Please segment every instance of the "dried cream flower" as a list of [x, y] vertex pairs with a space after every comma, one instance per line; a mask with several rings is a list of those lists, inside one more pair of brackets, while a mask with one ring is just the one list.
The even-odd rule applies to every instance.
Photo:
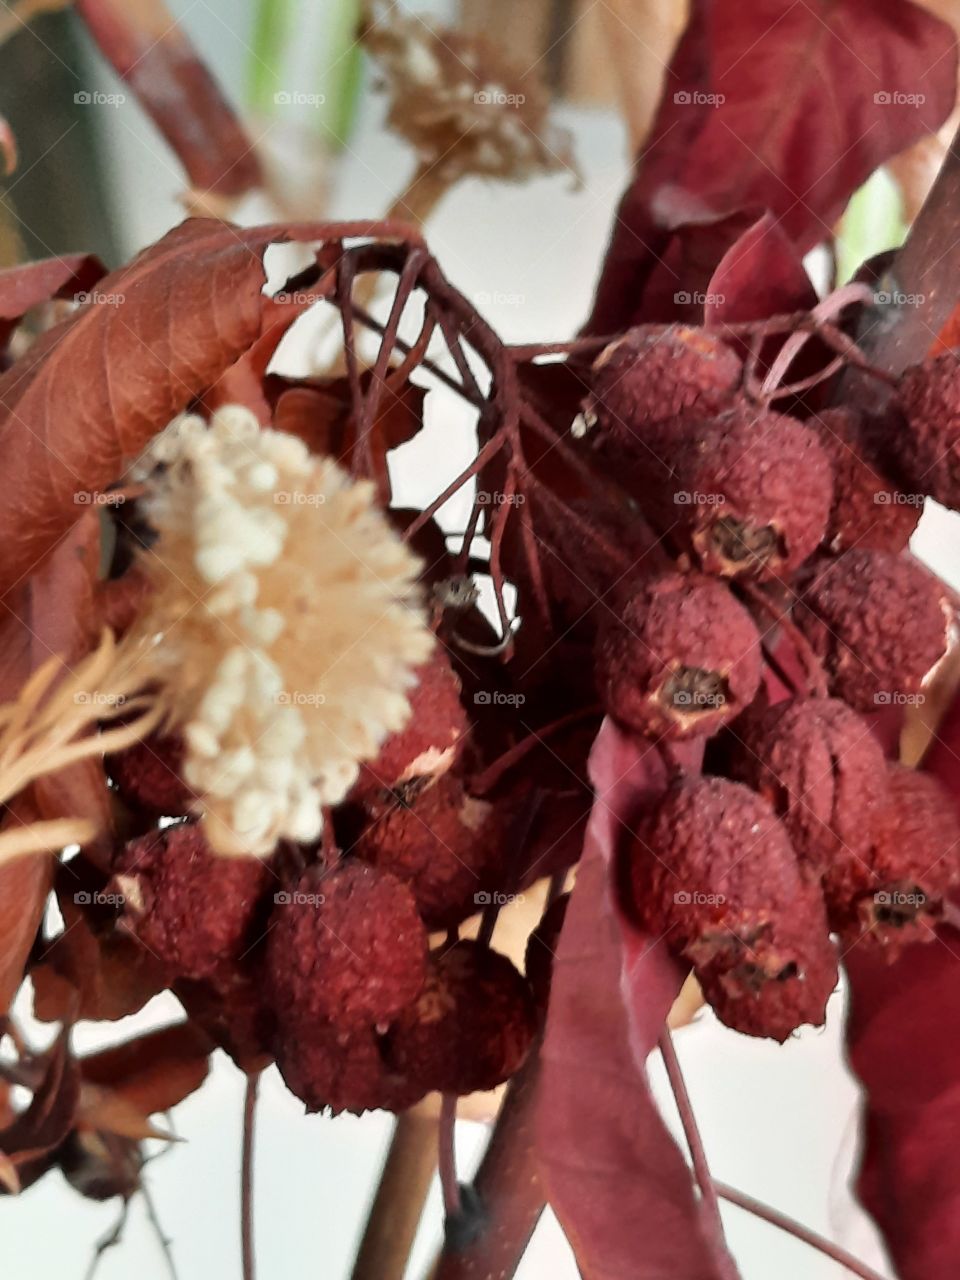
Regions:
[[321, 831], [321, 806], [342, 801], [362, 762], [375, 756], [383, 739], [406, 723], [412, 669], [427, 657], [434, 642], [416, 605], [417, 562], [374, 505], [372, 485], [352, 482], [330, 459], [317, 458], [294, 436], [262, 428], [248, 410], [232, 405], [217, 412], [208, 428], [199, 417], [183, 419], [163, 438], [162, 463], [149, 485], [147, 515], [159, 538], [143, 561], [154, 590], [140, 633], [152, 638], [150, 664], [156, 672], [169, 727], [180, 729], [186, 745], [184, 780], [200, 795], [209, 842], [222, 853], [267, 854], [280, 838], [311, 840]]

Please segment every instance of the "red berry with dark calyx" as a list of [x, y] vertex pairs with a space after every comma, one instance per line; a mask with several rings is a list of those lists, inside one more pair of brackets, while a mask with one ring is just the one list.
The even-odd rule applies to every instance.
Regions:
[[196, 797], [181, 776], [185, 745], [179, 736], [155, 733], [116, 754], [106, 757], [107, 770], [121, 797], [134, 809], [156, 817], [186, 817]]
[[722, 340], [699, 329], [676, 325], [666, 328], [636, 327], [606, 347], [594, 362], [591, 394], [583, 409], [588, 422], [595, 418], [600, 430], [621, 445], [632, 448], [656, 447], [662, 425], [693, 414], [710, 415], [725, 407], [733, 398], [741, 380], [742, 366], [739, 357]]
[[383, 1109], [398, 1113], [411, 1107], [425, 1095], [427, 1089], [389, 1067], [383, 1056], [381, 1039], [373, 1029], [362, 1026], [345, 1029], [321, 1021], [302, 1029], [283, 1028], [278, 1034], [274, 1046], [277, 1066], [286, 1085], [305, 1105], [308, 1113], [327, 1109], [334, 1115], [347, 1112], [359, 1115], [369, 1110]]
[[460, 776], [450, 772], [406, 801], [395, 796], [386, 807], [372, 810], [368, 824], [351, 851], [356, 858], [392, 874], [409, 886], [424, 921], [431, 930], [452, 927], [481, 909], [479, 896], [500, 887], [505, 859], [505, 827], [502, 808], [469, 795]]
[[838, 861], [857, 856], [869, 838], [869, 827], [884, 799], [886, 764], [881, 745], [865, 721], [842, 701], [830, 698], [806, 698], [779, 703], [755, 715], [751, 712], [730, 729], [729, 773], [761, 794], [784, 824], [797, 856], [817, 875], [828, 873]]
[[623, 723], [644, 733], [680, 738], [714, 733], [752, 703], [761, 678], [761, 642], [754, 620], [723, 583], [705, 576], [670, 573], [635, 585], [618, 615], [606, 615], [597, 640], [595, 671], [599, 693], [609, 713]]
[[439, 777], [454, 766], [465, 744], [469, 723], [461, 702], [461, 684], [443, 650], [437, 648], [429, 661], [416, 670], [417, 682], [409, 694], [410, 717], [406, 727], [386, 740], [375, 760], [361, 767], [359, 778], [351, 793], [350, 800], [363, 800], [379, 793]]
[[890, 479], [880, 474], [871, 463], [872, 453], [857, 415], [849, 408], [826, 409], [808, 422], [815, 431], [833, 469], [833, 502], [824, 542], [827, 549], [834, 554], [856, 547], [894, 552], [903, 551], [916, 528], [922, 511], [922, 497], [904, 492]]
[[251, 944], [262, 923], [264, 899], [277, 879], [269, 867], [259, 859], [242, 857], [221, 858], [210, 851], [199, 825], [184, 822], [127, 842], [115, 859], [112, 885], [123, 898], [123, 921], [133, 934], [178, 977], [200, 979], [212, 976], [222, 964], [236, 960]]
[[419, 998], [395, 1021], [387, 1037], [387, 1060], [396, 1071], [428, 1089], [460, 1095], [492, 1089], [511, 1077], [522, 1065], [533, 1042], [538, 1020], [528, 985], [508, 959], [478, 942], [462, 941], [432, 957], [430, 974]]
[[291, 891], [276, 894], [267, 945], [266, 972], [281, 1035], [307, 1031], [318, 1019], [347, 1027], [385, 1023], [419, 995], [427, 970], [427, 936], [410, 890], [391, 874], [352, 859], [341, 862], [328, 872], [319, 867], [310, 867]]
[[676, 782], [640, 821], [627, 853], [634, 908], [644, 927], [692, 964], [705, 994], [722, 1021], [736, 1029], [782, 1041], [804, 1023], [823, 1023], [826, 1003], [837, 982], [837, 956], [830, 941], [823, 901], [815, 880], [801, 871], [787, 833], [766, 802], [749, 788], [725, 779], [705, 777]]
[[960, 509], [960, 359], [956, 353], [950, 352], [907, 369], [900, 378], [897, 395], [899, 406], [906, 419], [907, 429], [892, 430], [887, 438], [888, 447], [906, 483], [952, 509]]
[[943, 583], [911, 557], [879, 551], [854, 549], [814, 566], [802, 580], [794, 616], [826, 670], [832, 692], [860, 711], [875, 710], [919, 689], [924, 678], [946, 651], [947, 631]]
[[892, 960], [905, 943], [934, 940], [933, 928], [942, 919], [946, 896], [960, 885], [960, 828], [951, 798], [933, 777], [892, 763], [883, 778], [885, 801], [871, 826], [871, 840], [860, 858], [847, 858], [825, 880], [827, 904], [832, 926], [840, 933], [846, 943], [883, 947]]
[[702, 570], [727, 576], [744, 575], [763, 578], [788, 577], [814, 552], [825, 534], [832, 503], [833, 485], [831, 465], [814, 432], [793, 418], [743, 405], [693, 429], [676, 459], [670, 499], [673, 515]]

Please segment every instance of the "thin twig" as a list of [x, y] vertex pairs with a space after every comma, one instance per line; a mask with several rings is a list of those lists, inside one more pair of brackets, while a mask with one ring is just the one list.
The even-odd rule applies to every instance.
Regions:
[[258, 1093], [260, 1072], [248, 1074], [244, 1101], [241, 1176], [241, 1223], [242, 1269], [243, 1280], [255, 1280], [254, 1222], [253, 1203], [253, 1175], [255, 1123], [255, 1115]]
[[403, 1280], [429, 1189], [437, 1167], [438, 1125], [436, 1116], [418, 1107], [397, 1116], [390, 1145], [357, 1254], [351, 1280]]
[[457, 1104], [458, 1100], [456, 1094], [443, 1094], [441, 1103], [440, 1120], [438, 1135], [438, 1162], [445, 1214], [446, 1218], [452, 1218], [461, 1210], [461, 1198], [457, 1170], [455, 1144], [455, 1131]]

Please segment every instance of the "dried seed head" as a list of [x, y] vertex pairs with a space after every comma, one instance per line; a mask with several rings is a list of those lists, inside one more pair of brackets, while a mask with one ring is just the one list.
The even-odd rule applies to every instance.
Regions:
[[838, 699], [815, 698], [782, 702], [754, 717], [751, 713], [731, 731], [730, 773], [761, 794], [784, 824], [797, 856], [816, 874], [829, 874], [832, 867], [862, 851], [873, 817], [885, 794], [886, 763], [880, 743], [860, 716]]
[[372, 1025], [387, 1021], [420, 993], [426, 971], [427, 937], [410, 890], [392, 875], [349, 859], [325, 874], [318, 866], [308, 870], [290, 893], [277, 893], [267, 945], [266, 974], [281, 1035], [305, 1031], [318, 1019], [341, 1026]]
[[340, 802], [355, 779], [360, 761], [374, 757], [385, 737], [404, 726], [413, 667], [425, 660], [434, 643], [415, 605], [417, 563], [375, 506], [371, 485], [353, 483], [331, 460], [312, 457], [298, 438], [262, 428], [244, 408], [227, 406], [216, 413], [208, 430], [200, 419], [183, 419], [164, 444], [164, 469], [154, 473], [145, 507], [159, 538], [141, 561], [154, 589], [140, 628], [171, 729], [180, 730], [186, 745], [183, 776], [202, 801], [207, 835], [217, 852], [265, 854], [283, 837], [307, 842], [320, 832], [320, 805]]
[[433, 955], [429, 976], [419, 999], [396, 1020], [387, 1038], [387, 1061], [404, 1076], [425, 1087], [459, 1095], [494, 1088], [519, 1070], [531, 1046], [537, 1023], [529, 988], [509, 960], [481, 944], [462, 940], [442, 953]]
[[897, 465], [910, 485], [952, 509], [960, 509], [960, 361], [955, 353], [951, 352], [908, 368], [900, 379], [897, 398], [907, 421], [907, 431], [899, 430], [890, 441]]
[[904, 943], [931, 940], [933, 927], [942, 918], [945, 896], [960, 884], [960, 831], [952, 800], [934, 778], [892, 763], [883, 778], [885, 802], [876, 813], [871, 826], [871, 839], [860, 858], [846, 860], [826, 881], [827, 904], [832, 924], [848, 943], [857, 940], [886, 948], [892, 959]]
[[415, 792], [406, 799], [394, 795], [388, 804], [373, 811], [369, 823], [351, 852], [358, 858], [391, 873], [408, 885], [426, 924], [432, 929], [449, 928], [482, 909], [483, 895], [500, 888], [504, 862], [504, 826], [497, 809], [489, 802], [469, 796], [460, 777], [450, 772], [425, 789]]
[[815, 434], [804, 425], [784, 415], [741, 406], [692, 430], [676, 464], [673, 498], [675, 513], [703, 570], [728, 576], [778, 577], [791, 574], [813, 553], [825, 534], [832, 500], [831, 465]]
[[868, 459], [871, 452], [866, 445], [857, 415], [848, 408], [827, 409], [810, 420], [809, 425], [815, 431], [832, 466], [834, 481], [833, 503], [824, 543], [833, 554], [855, 547], [898, 552], [906, 547], [918, 523], [922, 508], [913, 495], [905, 493], [892, 481], [877, 472]]
[[943, 584], [913, 559], [884, 552], [855, 549], [815, 566], [804, 580], [794, 616], [827, 670], [831, 691], [862, 712], [874, 709], [918, 690], [923, 679], [946, 650], [947, 635]]
[[634, 906], [645, 928], [691, 962], [706, 996], [724, 1022], [747, 1033], [783, 1040], [804, 1023], [822, 1024], [827, 1000], [837, 981], [837, 959], [829, 939], [823, 902], [816, 882], [802, 874], [785, 829], [763, 799], [743, 785], [722, 779], [706, 777], [676, 783], [641, 820], [628, 851]]
[[695, 575], [667, 574], [638, 585], [618, 617], [605, 619], [598, 638], [596, 664], [597, 685], [609, 713], [639, 731], [679, 738], [713, 733], [749, 705], [758, 689], [761, 671], [760, 639], [754, 621], [721, 581]]
[[584, 412], [595, 417], [601, 430], [622, 445], [638, 451], [648, 447], [659, 453], [663, 427], [695, 412], [706, 417], [724, 408], [732, 399], [741, 377], [741, 362], [733, 350], [717, 338], [696, 328], [674, 325], [667, 328], [636, 327], [606, 347], [594, 363], [592, 391]]
[[247, 858], [224, 862], [212, 853], [199, 826], [191, 822], [165, 828], [128, 842], [115, 858], [113, 883], [124, 899], [123, 919], [143, 944], [178, 976], [194, 979], [208, 978], [222, 965], [232, 963], [247, 949], [257, 931], [263, 899], [276, 877], [265, 863]]

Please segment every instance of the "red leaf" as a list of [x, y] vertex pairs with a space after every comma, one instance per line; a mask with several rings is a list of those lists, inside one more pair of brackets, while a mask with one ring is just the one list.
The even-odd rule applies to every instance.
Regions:
[[0, 351], [5, 347], [10, 334], [29, 310], [54, 298], [71, 298], [77, 293], [90, 289], [105, 273], [105, 267], [92, 255], [75, 254], [60, 258], [46, 259], [0, 271]]
[[76, 10], [111, 64], [132, 89], [184, 167], [192, 186], [199, 192], [210, 192], [223, 196], [238, 196], [261, 183], [260, 167], [253, 146], [210, 73], [163, 0], [76, 0]]
[[654, 745], [626, 737], [608, 720], [604, 722], [591, 755], [590, 772], [596, 795], [579, 870], [556, 957], [544, 1048], [538, 1120], [538, 1147], [549, 1199], [574, 1248], [582, 1274], [592, 1280], [714, 1280], [735, 1275], [730, 1259], [712, 1243], [710, 1227], [694, 1195], [689, 1168], [669, 1134], [650, 1093], [644, 1062], [656, 1043], [685, 976], [661, 943], [637, 932], [618, 911], [613, 888], [615, 845], [639, 804], [664, 789], [667, 769]]
[[0, 455], [4, 462], [4, 484], [0, 494], [0, 596], [33, 567], [84, 510], [76, 495], [101, 491], [117, 479], [125, 462], [138, 454], [158, 430], [206, 390], [260, 336], [264, 253], [269, 244], [292, 240], [334, 240], [345, 234], [363, 235], [365, 224], [294, 224], [241, 229], [215, 220], [195, 219], [182, 224], [101, 283], [98, 302], [89, 304], [45, 335], [0, 380]]
[[79, 1060], [82, 1082], [108, 1087], [145, 1116], [171, 1109], [201, 1086], [209, 1070], [209, 1056], [213, 1049], [211, 1041], [192, 1022], [181, 1022], [137, 1037]]
[[[6, 1013], [22, 981], [25, 964], [42, 918], [45, 905], [53, 880], [54, 863], [52, 858], [40, 856], [25, 856], [0, 865], [0, 1014]], [[11, 802], [0, 825], [0, 830], [36, 821], [40, 816], [32, 799], [23, 795]]]
[[[667, 77], [665, 95], [633, 181], [621, 203], [589, 327], [593, 332], [614, 333], [645, 318], [644, 294], [654, 269], [670, 255], [671, 236], [684, 226], [704, 227], [745, 210], [769, 211], [800, 253], [831, 235], [831, 226], [850, 196], [880, 164], [938, 126], [951, 110], [956, 96], [956, 47], [952, 28], [908, 0], [760, 0], [698, 0]], [[672, 287], [683, 292], [687, 282], [678, 275]]]
[[772, 215], [767, 212], [739, 238], [721, 259], [708, 285], [704, 314], [705, 324], [732, 324], [764, 319], [774, 315], [810, 309], [818, 302], [817, 294], [803, 265], [802, 258]]

